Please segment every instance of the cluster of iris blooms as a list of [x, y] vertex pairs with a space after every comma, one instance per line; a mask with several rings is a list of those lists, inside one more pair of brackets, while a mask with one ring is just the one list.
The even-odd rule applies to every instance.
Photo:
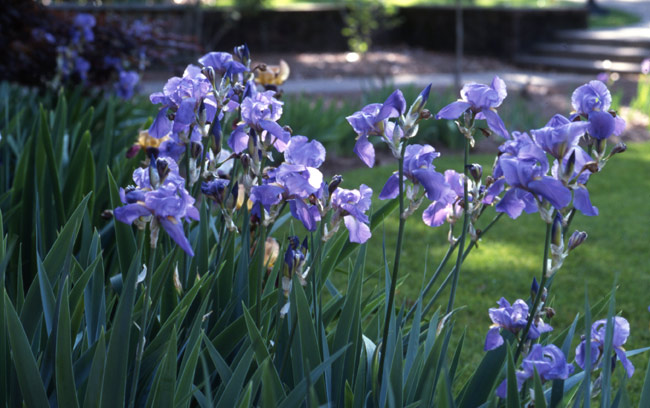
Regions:
[[[143, 228], [149, 224], [152, 248], [156, 246], [160, 225], [189, 256], [194, 254], [182, 224], [200, 218], [195, 205], [199, 190], [193, 187], [201, 180], [200, 191], [220, 211], [230, 230], [237, 230], [233, 215], [246, 205], [252, 225], [271, 226], [288, 205], [290, 213], [310, 232], [322, 226], [322, 239], [330, 239], [343, 221], [352, 242], [365, 243], [371, 236], [367, 212], [371, 206], [372, 188], [362, 184], [358, 189], [342, 189], [340, 175], [326, 183], [319, 168], [327, 157], [323, 145], [278, 124], [284, 106], [274, 89], [259, 90], [254, 75], [261, 67], [252, 68], [248, 47], [236, 47], [234, 53], [210, 52], [199, 59], [199, 65], [188, 65], [182, 76], [169, 79], [162, 91], [150, 95], [151, 103], [163, 105], [149, 129], [140, 136], [139, 145], [148, 149], [148, 165], [133, 172], [134, 185], [119, 191], [124, 206], [114, 209], [117, 220]], [[586, 233], [575, 231], [565, 249], [563, 233], [576, 210], [590, 217], [599, 214], [592, 204], [586, 186], [590, 176], [600, 171], [614, 154], [625, 151], [625, 144], [618, 144], [607, 153], [607, 138], [621, 134], [626, 123], [610, 110], [611, 96], [605, 84], [594, 80], [576, 89], [572, 97], [574, 112], [567, 117], [556, 114], [544, 127], [526, 132], [509, 132], [496, 111], [507, 95], [505, 82], [496, 76], [490, 85], [466, 84], [461, 91], [461, 98], [438, 111], [435, 118], [455, 120], [461, 134], [473, 145], [475, 132], [503, 138], [492, 174], [483, 180], [482, 167], [469, 163], [463, 174], [452, 170], [437, 173], [433, 160], [441, 155], [432, 146], [411, 143], [417, 134], [420, 121], [433, 116], [425, 108], [431, 89], [427, 86], [408, 109], [402, 92], [397, 90], [382, 103], [371, 104], [346, 118], [357, 135], [354, 151], [369, 168], [375, 165], [374, 137], [385, 143], [403, 167], [388, 178], [378, 197], [391, 200], [403, 193], [409, 204], [399, 215], [404, 220], [426, 200], [430, 202], [422, 214], [423, 222], [432, 227], [450, 224], [450, 241], [454, 244], [453, 225], [464, 216], [470, 221], [465, 232], [478, 241], [476, 222], [488, 206], [515, 219], [523, 212], [539, 212], [545, 223], [554, 225], [548, 276], [556, 272], [569, 252], [586, 239]], [[548, 310], [541, 301], [532, 309], [520, 298], [512, 304], [502, 298], [489, 313], [493, 323], [485, 342], [486, 351], [503, 345], [502, 330], [526, 337], [521, 342], [532, 342], [553, 328], [542, 320]], [[526, 344], [530, 350], [516, 376], [519, 387], [537, 371], [543, 381], [568, 377], [574, 368], [555, 345]], [[293, 273], [297, 273], [302, 284], [308, 274], [306, 243], [293, 236], [284, 258], [290, 272], [282, 281], [287, 297]], [[614, 319], [614, 350], [631, 376], [633, 368], [621, 350], [630, 328], [622, 317]], [[590, 347], [592, 363], [602, 360], [603, 320], [594, 324]], [[584, 368], [584, 342], [578, 345], [576, 362]], [[231, 131], [224, 148], [224, 124]], [[505, 396], [505, 383], [496, 392]], [[281, 155], [284, 160], [277, 165], [274, 160]], [[578, 143], [585, 140], [586, 150]], [[183, 159], [184, 171], [178, 168]]]

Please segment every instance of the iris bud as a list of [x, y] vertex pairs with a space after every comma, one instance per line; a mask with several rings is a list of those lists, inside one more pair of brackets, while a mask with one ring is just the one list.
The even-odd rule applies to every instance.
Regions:
[[482, 176], [482, 166], [476, 163], [475, 163], [468, 165], [468, 169], [471, 176], [474, 180], [474, 181], [478, 183], [481, 180]]
[[591, 172], [592, 173], [597, 173], [599, 170], [598, 163], [593, 161], [592, 161], [590, 162], [589, 162], [584, 165], [582, 170], [587, 170]]
[[557, 247], [563, 247], [562, 224], [562, 216], [558, 213], [555, 218], [552, 227], [551, 243]]
[[197, 159], [201, 156], [203, 148], [201, 144], [196, 142], [191, 142], [190, 147], [190, 152], [193, 158]]
[[625, 152], [627, 150], [627, 146], [625, 143], [621, 142], [619, 142], [613, 147], [610, 153], [610, 157], [616, 154]]
[[576, 248], [580, 245], [586, 240], [588, 236], [586, 232], [582, 231], [577, 231], [576, 229], [569, 239], [568, 246], [568, 250], [570, 251]]
[[211, 148], [215, 156], [219, 154], [221, 150], [222, 132], [220, 121], [219, 121], [218, 116], [212, 124], [212, 134], [214, 143]]
[[202, 128], [205, 124], [207, 119], [207, 117], [205, 105], [203, 101], [201, 101], [199, 108], [198, 118], [198, 122]]
[[244, 169], [248, 169], [250, 166], [250, 161], [251, 159], [249, 155], [245, 153], [241, 155], [240, 160]]
[[342, 176], [340, 175], [337, 175], [333, 176], [331, 181], [328, 186], [328, 191], [330, 195], [336, 190], [343, 180]]
[[158, 158], [155, 163], [157, 172], [159, 177], [161, 181], [163, 181], [169, 173], [170, 169], [169, 168], [169, 163], [166, 158]]
[[564, 170], [564, 179], [568, 181], [572, 177], [575, 170], [575, 162], [576, 158], [575, 149], [571, 154], [567, 162], [566, 166]]

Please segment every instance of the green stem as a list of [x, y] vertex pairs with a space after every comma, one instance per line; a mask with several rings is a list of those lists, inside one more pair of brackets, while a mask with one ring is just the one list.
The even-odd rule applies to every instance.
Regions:
[[[444, 289], [448, 283], [451, 278], [454, 274], [456, 267], [454, 266], [431, 299], [427, 304], [421, 313], [424, 315], [428, 312], [433, 305], [435, 301]], [[497, 221], [501, 218], [504, 213], [498, 213], [488, 225], [482, 231], [478, 236], [479, 239], [485, 235]], [[476, 247], [476, 242], [472, 241], [465, 250], [463, 254], [462, 263], [471, 252], [474, 247]]]
[[138, 378], [144, 350], [146, 335], [146, 328], [148, 319], [149, 305], [149, 301], [151, 290], [151, 282], [154, 271], [156, 251], [156, 247], [151, 247], [149, 261], [147, 271], [145, 278], [145, 292], [143, 304], [143, 312], [140, 327], [141, 336], [138, 341], [136, 352], [136, 358], [133, 375], [129, 406], [129, 407], [133, 407], [135, 403], [135, 399], [137, 392]]
[[261, 305], [263, 294], [263, 276], [266, 270], [265, 258], [266, 248], [266, 242], [267, 232], [262, 219], [261, 226], [261, 231], [258, 243], [258, 251], [261, 251], [261, 258], [260, 267], [258, 272], [257, 291], [257, 298], [255, 310], [256, 321], [258, 328], [261, 328]]
[[465, 140], [464, 159], [464, 192], [463, 201], [464, 205], [463, 218], [463, 227], [461, 235], [459, 239], [460, 242], [458, 248], [457, 258], [449, 300], [446, 312], [447, 314], [451, 312], [455, 299], [456, 291], [462, 263], [464, 258], [463, 255], [465, 244], [465, 240], [467, 233], [469, 217], [468, 212], [469, 205], [468, 196], [468, 179], [469, 175], [468, 172], [470, 140], [466, 136]]
[[390, 288], [383, 333], [378, 376], [378, 383], [381, 388], [382, 377], [384, 365], [390, 324], [398, 276], [402, 245], [405, 224], [404, 211], [404, 192], [403, 169], [403, 165], [405, 150], [407, 144], [405, 140], [402, 145], [398, 165], [399, 193], [399, 224], [396, 249]]
[[538, 290], [534, 300], [526, 326], [523, 332], [514, 357], [515, 365], [526, 341], [528, 333], [535, 317], [536, 311], [541, 301], [547, 279], [548, 263], [548, 257], [551, 240], [553, 223], [548, 223], [547, 225], [544, 250], [542, 273]]

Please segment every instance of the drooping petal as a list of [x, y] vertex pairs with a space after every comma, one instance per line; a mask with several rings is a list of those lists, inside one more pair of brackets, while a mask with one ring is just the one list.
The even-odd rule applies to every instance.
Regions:
[[429, 200], [434, 201], [442, 200], [447, 201], [448, 195], [454, 196], [454, 193], [446, 182], [445, 177], [431, 168], [426, 169], [418, 169], [413, 171], [413, 175], [423, 187]]
[[118, 207], [114, 209], [114, 214], [115, 218], [119, 221], [127, 224], [131, 224], [138, 218], [142, 216], [146, 216], [151, 215], [151, 211], [147, 209], [144, 205], [134, 203], [132, 204], [128, 204], [124, 206]]
[[306, 229], [310, 231], [316, 231], [317, 223], [320, 219], [317, 207], [315, 206], [307, 206], [302, 199], [295, 199], [290, 201], [290, 209], [293, 216], [297, 219], [301, 221]]
[[431, 227], [437, 227], [443, 224], [446, 220], [448, 216], [451, 212], [451, 205], [446, 203], [438, 202], [432, 202], [425, 210], [422, 215], [423, 222], [427, 225]]
[[399, 193], [399, 176], [397, 172], [394, 172], [388, 179], [379, 195], [379, 200], [383, 200], [396, 198]]
[[436, 119], [446, 119], [451, 120], [456, 119], [471, 107], [471, 103], [464, 101], [456, 101], [446, 106], [439, 111], [436, 115]]
[[194, 256], [194, 253], [189, 241], [185, 235], [183, 229], [181, 222], [174, 218], [158, 218], [161, 224], [165, 230], [174, 241], [190, 256]]
[[287, 131], [283, 129], [280, 125], [273, 121], [267, 120], [260, 120], [259, 123], [260, 127], [265, 130], [271, 135], [271, 139], [270, 143], [281, 153], [285, 151], [289, 142], [291, 138], [291, 134]]
[[571, 193], [569, 189], [562, 184], [562, 182], [549, 176], [544, 176], [540, 179], [531, 181], [528, 185], [529, 189], [534, 193], [540, 195], [553, 205], [557, 209], [561, 209], [567, 206], [571, 200]]
[[524, 209], [525, 203], [517, 197], [516, 190], [515, 188], [510, 188], [495, 207], [495, 211], [506, 213], [510, 218], [515, 219], [519, 217]]
[[482, 111], [484, 115], [488, 125], [490, 129], [494, 131], [497, 135], [501, 136], [506, 139], [509, 139], [510, 137], [508, 132], [503, 121], [496, 112], [490, 109], [486, 109]]
[[160, 139], [166, 136], [171, 132], [172, 128], [172, 122], [168, 119], [167, 114], [168, 107], [163, 107], [159, 112], [149, 128], [149, 135], [155, 138]]
[[228, 144], [231, 149], [236, 153], [240, 153], [248, 148], [249, 136], [245, 130], [245, 126], [238, 126], [231, 134], [230, 138], [228, 140]]
[[352, 215], [348, 215], [344, 217], [344, 221], [345, 225], [349, 232], [350, 236], [350, 242], [353, 242], [362, 244], [366, 242], [372, 235], [370, 229], [368, 225], [358, 220]]
[[[575, 359], [576, 363], [580, 368], [585, 369], [585, 357], [586, 348], [584, 339], [575, 349]], [[590, 352], [591, 366], [593, 370], [594, 366], [600, 355], [599, 347], [597, 343], [591, 340], [590, 345], [591, 349]]]
[[594, 111], [589, 114], [589, 134], [596, 139], [601, 140], [608, 138], [615, 133], [616, 127], [616, 122], [614, 117], [608, 112]]
[[625, 350], [619, 347], [615, 347], [614, 350], [618, 358], [621, 362], [623, 366], [626, 371], [628, 378], [631, 378], [635, 370], [635, 368], [631, 362], [628, 359], [626, 355]]
[[599, 213], [598, 208], [591, 204], [588, 190], [582, 186], [574, 190], [574, 199], [573, 203], [575, 208], [582, 212], [585, 216], [597, 216]]
[[370, 143], [366, 135], [361, 135], [355, 144], [354, 151], [357, 155], [368, 167], [373, 168], [375, 161], [375, 153], [374, 146]]
[[500, 331], [499, 327], [492, 327], [488, 332], [485, 341], [484, 347], [484, 351], [487, 351], [495, 349], [503, 344], [504, 344], [504, 338], [500, 335]]

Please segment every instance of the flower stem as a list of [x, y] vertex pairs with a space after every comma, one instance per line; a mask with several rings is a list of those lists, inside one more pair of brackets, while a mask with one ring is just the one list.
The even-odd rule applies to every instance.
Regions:
[[399, 224], [394, 263], [388, 302], [386, 310], [386, 315], [382, 339], [378, 377], [378, 384], [381, 386], [387, 346], [387, 342], [394, 300], [399, 269], [405, 222], [405, 218], [402, 216], [404, 211], [404, 191], [403, 166], [406, 144], [405, 140], [402, 145], [398, 165], [399, 193], [398, 199], [399, 201]]
[[143, 301], [143, 310], [142, 319], [140, 325], [140, 329], [141, 335], [138, 341], [136, 352], [136, 358], [133, 375], [129, 406], [129, 407], [133, 407], [135, 403], [135, 399], [137, 391], [139, 372], [143, 356], [146, 337], [146, 328], [148, 320], [149, 305], [149, 301], [151, 290], [151, 284], [152, 276], [154, 272], [156, 251], [156, 247], [152, 246], [150, 249], [150, 256], [144, 283], [145, 283], [145, 293]]
[[541, 301], [547, 279], [548, 263], [548, 257], [552, 233], [552, 223], [548, 223], [547, 225], [544, 249], [543, 265], [542, 270], [542, 275], [540, 281], [539, 288], [535, 297], [532, 307], [530, 311], [528, 320], [521, 337], [514, 357], [515, 365], [526, 341], [528, 333], [535, 317], [536, 311]]
[[464, 259], [463, 255], [465, 244], [465, 240], [467, 233], [469, 217], [468, 214], [469, 205], [468, 194], [468, 178], [469, 176], [468, 171], [469, 157], [470, 139], [466, 137], [465, 139], [464, 158], [464, 166], [463, 170], [464, 178], [464, 189], [463, 202], [464, 206], [463, 217], [463, 227], [461, 235], [459, 239], [460, 242], [458, 248], [457, 259], [455, 267], [449, 300], [446, 313], [450, 313], [453, 308], [456, 292], [459, 277], [462, 263]]

